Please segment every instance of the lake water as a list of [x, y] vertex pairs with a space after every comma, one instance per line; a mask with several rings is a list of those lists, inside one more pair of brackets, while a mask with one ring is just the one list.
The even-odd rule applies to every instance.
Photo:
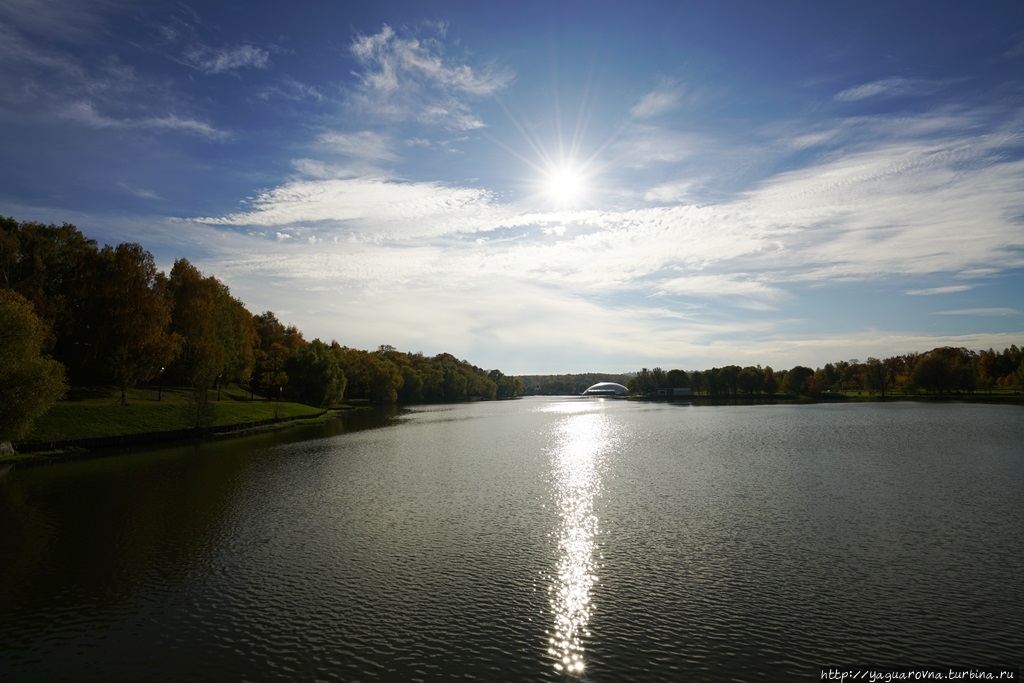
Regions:
[[514, 401], [423, 407], [393, 416], [357, 416], [330, 426], [11, 472], [0, 479], [0, 678], [24, 680], [438, 680], [818, 680], [820, 665], [1020, 665], [1024, 656], [1024, 409], [1017, 406], [911, 403], [702, 407], [605, 400], [532, 398]]

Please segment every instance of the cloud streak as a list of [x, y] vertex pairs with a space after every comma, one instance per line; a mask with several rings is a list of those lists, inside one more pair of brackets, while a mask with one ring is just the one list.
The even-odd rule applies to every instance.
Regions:
[[182, 118], [172, 114], [168, 115], [137, 118], [113, 118], [99, 113], [90, 102], [80, 101], [72, 104], [61, 114], [69, 120], [96, 128], [144, 129], [185, 133], [213, 140], [223, 140], [230, 137], [229, 133], [218, 129], [205, 122], [187, 118]]
[[242, 45], [231, 48], [213, 48], [206, 46], [196, 46], [187, 50], [184, 56], [185, 62], [194, 68], [206, 74], [219, 74], [245, 68], [265, 69], [269, 64], [269, 54], [267, 50], [250, 45]]
[[842, 102], [855, 102], [863, 100], [878, 98], [914, 97], [928, 96], [950, 85], [951, 81], [937, 81], [921, 79], [912, 79], [901, 77], [893, 77], [874, 81], [849, 88], [835, 94], [835, 100]]
[[260, 193], [249, 202], [251, 209], [219, 217], [195, 218], [195, 222], [218, 225], [268, 227], [291, 226], [303, 231], [315, 230], [339, 237], [378, 239], [389, 237], [406, 239], [462, 232], [475, 232], [489, 226], [499, 213], [487, 191], [467, 188], [450, 188], [437, 183], [396, 182], [382, 178], [363, 177], [350, 179], [298, 180]]

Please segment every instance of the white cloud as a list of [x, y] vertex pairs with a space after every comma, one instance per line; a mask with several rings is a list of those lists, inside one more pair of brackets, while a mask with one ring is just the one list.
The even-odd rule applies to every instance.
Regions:
[[[883, 139], [870, 146], [862, 142], [859, 151], [828, 157], [823, 162], [776, 176], [748, 194], [746, 203], [752, 211], [774, 224], [794, 228], [779, 261], [798, 280], [863, 279], [892, 274], [962, 273], [983, 268], [1008, 269], [1024, 266], [1024, 238], [1020, 218], [1024, 204], [1024, 162], [1008, 152], [1020, 143], [996, 134], [975, 137], [965, 125], [947, 127], [944, 136], [918, 140], [896, 133], [903, 123], [899, 119], [889, 124], [899, 141]], [[921, 122], [909, 121], [905, 127], [915, 129]]]
[[696, 156], [705, 150], [707, 141], [691, 133], [668, 130], [660, 127], [644, 125], [633, 125], [626, 128], [612, 146], [610, 152], [615, 156], [617, 163], [632, 168], [642, 168], [653, 164], [664, 165], [677, 163]]
[[414, 121], [461, 130], [470, 130], [483, 127], [483, 122], [470, 110], [469, 99], [490, 96], [505, 88], [513, 78], [510, 73], [487, 67], [476, 68], [445, 57], [441, 40], [399, 36], [391, 26], [385, 25], [379, 33], [372, 35], [358, 35], [352, 42], [351, 51], [363, 68], [357, 75], [361, 85], [360, 93], [353, 100], [356, 106], [379, 117], [397, 121]]
[[487, 191], [465, 188], [450, 188], [437, 183], [419, 183], [397, 182], [380, 178], [365, 177], [361, 178], [318, 180], [297, 180], [261, 193], [250, 202], [252, 209], [220, 217], [195, 218], [196, 223], [245, 226], [280, 226], [320, 224], [319, 229], [375, 239], [391, 236], [409, 238], [463, 232], [471, 232], [490, 227], [500, 214], [493, 204], [491, 196]]
[[905, 293], [914, 296], [923, 296], [938, 295], [973, 290], [973, 285], [951, 285], [931, 288], [910, 290]]
[[694, 182], [687, 180], [684, 180], [661, 184], [646, 191], [644, 195], [645, 201], [657, 203], [684, 203], [690, 201], [694, 187]]
[[348, 164], [344, 165], [334, 164], [320, 160], [307, 158], [300, 158], [292, 161], [292, 166], [301, 174], [310, 178], [319, 179], [349, 179], [371, 174], [375, 172], [372, 168], [359, 165]]
[[357, 133], [342, 133], [332, 132], [321, 134], [317, 139], [315, 144], [319, 149], [360, 159], [369, 160], [394, 161], [398, 158], [392, 150], [391, 141], [386, 137], [371, 131], [362, 131]]
[[657, 286], [657, 290], [662, 294], [681, 295], [697, 298], [724, 299], [733, 299], [740, 307], [764, 310], [775, 308], [772, 301], [786, 297], [785, 292], [767, 282], [751, 277], [745, 273], [730, 273], [709, 275], [691, 275], [663, 280]]

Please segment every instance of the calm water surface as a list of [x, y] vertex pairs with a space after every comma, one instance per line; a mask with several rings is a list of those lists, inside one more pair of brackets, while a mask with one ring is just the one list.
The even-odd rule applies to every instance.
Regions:
[[307, 430], [18, 471], [0, 478], [0, 678], [23, 680], [438, 680], [817, 680], [820, 665], [1020, 665], [1024, 654], [1024, 411], [1016, 406], [899, 403], [845, 405], [700, 407], [615, 401], [540, 399], [419, 408], [362, 425], [340, 422], [325, 431]]

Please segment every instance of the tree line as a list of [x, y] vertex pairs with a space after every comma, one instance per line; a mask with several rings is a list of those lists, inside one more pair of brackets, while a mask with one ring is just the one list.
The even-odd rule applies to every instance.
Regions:
[[544, 375], [520, 375], [524, 395], [579, 395], [592, 385], [602, 382], [613, 382], [625, 385], [631, 375], [625, 374], [580, 373], [576, 374]]
[[[66, 385], [115, 384], [121, 388], [122, 402], [129, 387], [156, 382], [205, 390], [236, 382], [265, 397], [290, 400], [325, 407], [346, 397], [382, 402], [426, 402], [505, 398], [521, 393], [521, 383], [497, 370], [486, 371], [446, 353], [432, 357], [400, 352], [388, 345], [371, 352], [345, 347], [336, 341], [306, 340], [297, 327], [280, 322], [272, 311], [253, 315], [218, 278], [203, 274], [185, 258], [177, 259], [167, 275], [156, 267], [152, 254], [135, 242], [101, 247], [69, 223], [58, 226], [0, 217], [0, 328], [4, 352], [0, 361], [0, 412], [7, 412], [9, 404], [27, 405], [29, 392], [51, 402], [64, 393]], [[47, 381], [25, 384], [25, 373], [43, 377]], [[50, 362], [33, 365], [29, 358]]]
[[688, 372], [681, 370], [643, 369], [625, 383], [631, 393], [642, 395], [654, 394], [662, 388], [690, 388], [694, 395], [725, 396], [787, 394], [791, 395], [818, 396], [856, 391], [883, 397], [896, 393], [911, 395], [925, 393], [940, 395], [968, 394], [998, 390], [1019, 392], [1024, 389], [1024, 352], [1014, 344], [1000, 352], [993, 350], [974, 351], [960, 347], [938, 347], [926, 352], [905, 354], [883, 359], [869, 358], [864, 363], [856, 359], [831, 363], [815, 369], [799, 365], [787, 370], [774, 370], [770, 367], [732, 365]]

